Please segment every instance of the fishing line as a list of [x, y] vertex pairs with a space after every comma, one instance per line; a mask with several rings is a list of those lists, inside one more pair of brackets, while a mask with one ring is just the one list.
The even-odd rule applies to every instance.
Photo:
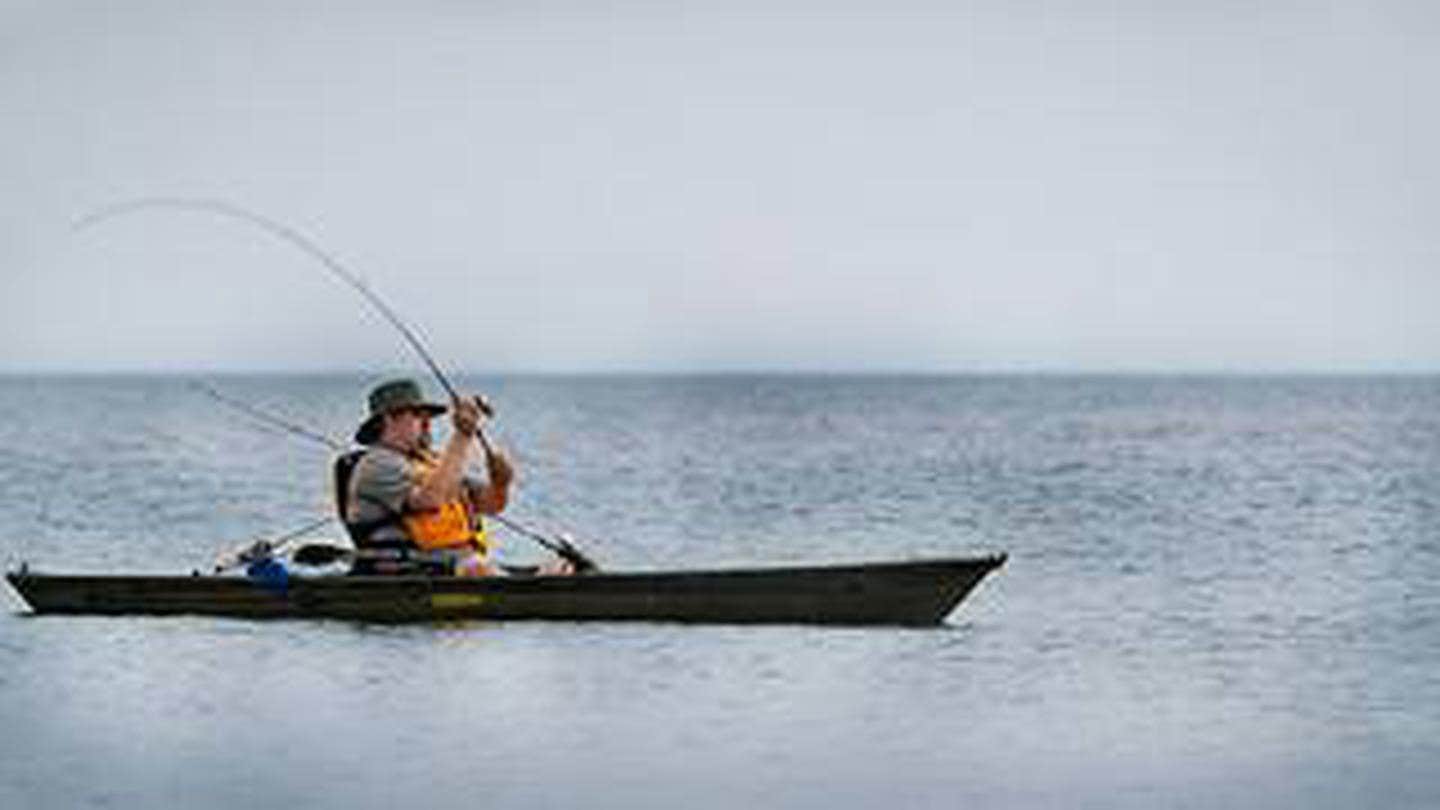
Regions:
[[324, 444], [333, 450], [339, 452], [348, 448], [345, 444], [326, 435], [310, 430], [223, 394], [214, 388], [200, 381], [192, 381], [191, 386], [220, 403], [232, 408], [267, 426]]

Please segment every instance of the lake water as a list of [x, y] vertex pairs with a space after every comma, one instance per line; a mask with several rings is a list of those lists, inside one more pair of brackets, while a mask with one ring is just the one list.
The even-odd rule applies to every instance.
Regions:
[[[540, 623], [383, 627], [341, 622], [255, 622], [198, 618], [31, 617], [7, 589], [0, 625], [0, 807], [874, 807], [1437, 807], [1440, 793], [1440, 377], [543, 377], [466, 379], [489, 393], [501, 413], [495, 431], [522, 468], [511, 516], [545, 530], [567, 529], [609, 569], [880, 559], [1006, 551], [1011, 558], [938, 630]], [[299, 526], [328, 510], [325, 448], [258, 429], [176, 377], [0, 377], [0, 553], [44, 570], [187, 572], [246, 539]], [[335, 376], [212, 377], [221, 391], [343, 438], [358, 423], [371, 378]], [[514, 560], [539, 559], [524, 538], [507, 537]]]

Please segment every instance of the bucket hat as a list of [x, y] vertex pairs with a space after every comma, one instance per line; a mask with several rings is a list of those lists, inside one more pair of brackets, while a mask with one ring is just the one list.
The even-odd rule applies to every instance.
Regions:
[[372, 444], [378, 439], [385, 414], [412, 408], [426, 410], [432, 417], [447, 412], [446, 406], [427, 401], [419, 385], [415, 380], [406, 378], [388, 381], [379, 385], [370, 392], [368, 401], [370, 413], [357, 430], [354, 437], [357, 443], [365, 445]]

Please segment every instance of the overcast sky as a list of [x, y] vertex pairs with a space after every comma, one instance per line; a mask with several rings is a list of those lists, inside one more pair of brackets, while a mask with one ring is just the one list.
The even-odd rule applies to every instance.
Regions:
[[427, 336], [442, 363], [474, 370], [1440, 370], [1440, 109], [1440, 7], [1421, 2], [792, 2], [412, 2], [406, 3], [0, 2], [0, 369], [366, 369], [414, 364], [393, 333], [311, 258], [253, 228], [196, 212], [145, 212], [72, 234], [71, 223], [98, 207], [141, 196], [214, 198], [245, 207], [300, 229], [368, 281]]

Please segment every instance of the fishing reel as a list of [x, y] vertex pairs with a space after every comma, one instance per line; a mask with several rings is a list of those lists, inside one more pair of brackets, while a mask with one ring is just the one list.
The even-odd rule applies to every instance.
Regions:
[[555, 547], [551, 550], [563, 560], [571, 565], [575, 574], [598, 573], [600, 569], [596, 563], [585, 555], [571, 542], [573, 538], [569, 534], [561, 532], [555, 539]]

